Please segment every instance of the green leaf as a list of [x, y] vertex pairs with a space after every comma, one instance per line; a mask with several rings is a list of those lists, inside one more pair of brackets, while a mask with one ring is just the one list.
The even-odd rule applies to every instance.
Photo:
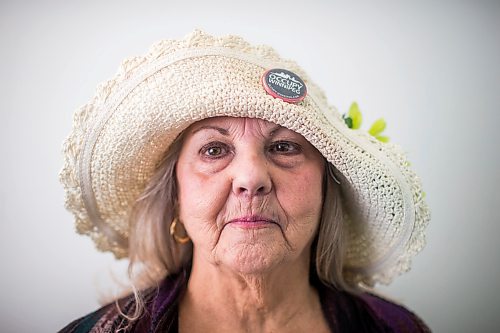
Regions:
[[349, 116], [352, 120], [352, 129], [358, 129], [361, 127], [362, 119], [362, 115], [359, 109], [359, 107], [357, 103], [355, 102], [353, 102], [350, 107], [348, 114]]
[[348, 128], [352, 128], [353, 124], [352, 118], [344, 116], [343, 118]]
[[383, 118], [379, 118], [374, 122], [368, 132], [373, 136], [377, 136], [378, 135], [383, 131], [384, 131], [386, 127], [386, 123], [384, 119]]
[[390, 142], [389, 141], [389, 137], [386, 136], [376, 135], [375, 138], [384, 143]]

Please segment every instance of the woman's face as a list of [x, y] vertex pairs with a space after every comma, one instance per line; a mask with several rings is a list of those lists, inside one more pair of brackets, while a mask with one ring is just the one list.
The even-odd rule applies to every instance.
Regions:
[[322, 182], [324, 170], [324, 160], [321, 154], [302, 136], [281, 126], [259, 119], [221, 117], [207, 119], [193, 124], [187, 131], [176, 168], [179, 196], [179, 217], [194, 245], [194, 263], [199, 260], [226, 267], [241, 273], [261, 273], [278, 265], [300, 260], [308, 260], [312, 241], [319, 223], [322, 204]]

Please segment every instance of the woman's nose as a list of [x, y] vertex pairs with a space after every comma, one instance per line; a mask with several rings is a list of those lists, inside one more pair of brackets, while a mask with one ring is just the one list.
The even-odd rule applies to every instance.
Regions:
[[272, 180], [269, 171], [269, 164], [264, 153], [252, 152], [240, 152], [233, 160], [233, 183], [232, 185], [233, 191], [237, 196], [241, 196], [251, 198], [255, 196], [264, 195], [268, 194], [272, 188]]

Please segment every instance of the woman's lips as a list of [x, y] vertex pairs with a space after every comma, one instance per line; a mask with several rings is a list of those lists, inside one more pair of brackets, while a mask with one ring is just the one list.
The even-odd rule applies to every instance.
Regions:
[[240, 227], [241, 228], [260, 228], [267, 227], [274, 224], [278, 224], [273, 220], [262, 216], [244, 216], [246, 217], [241, 217], [230, 220], [228, 223], [229, 224]]

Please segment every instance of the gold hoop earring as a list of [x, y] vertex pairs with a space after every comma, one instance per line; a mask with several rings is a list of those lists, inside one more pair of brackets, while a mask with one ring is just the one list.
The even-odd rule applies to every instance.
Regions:
[[182, 237], [177, 235], [176, 234], [176, 228], [178, 220], [177, 217], [176, 219], [175, 217], [170, 226], [170, 234], [174, 239], [177, 243], [181, 244], [185, 244], [190, 241], [190, 240], [189, 236]]

